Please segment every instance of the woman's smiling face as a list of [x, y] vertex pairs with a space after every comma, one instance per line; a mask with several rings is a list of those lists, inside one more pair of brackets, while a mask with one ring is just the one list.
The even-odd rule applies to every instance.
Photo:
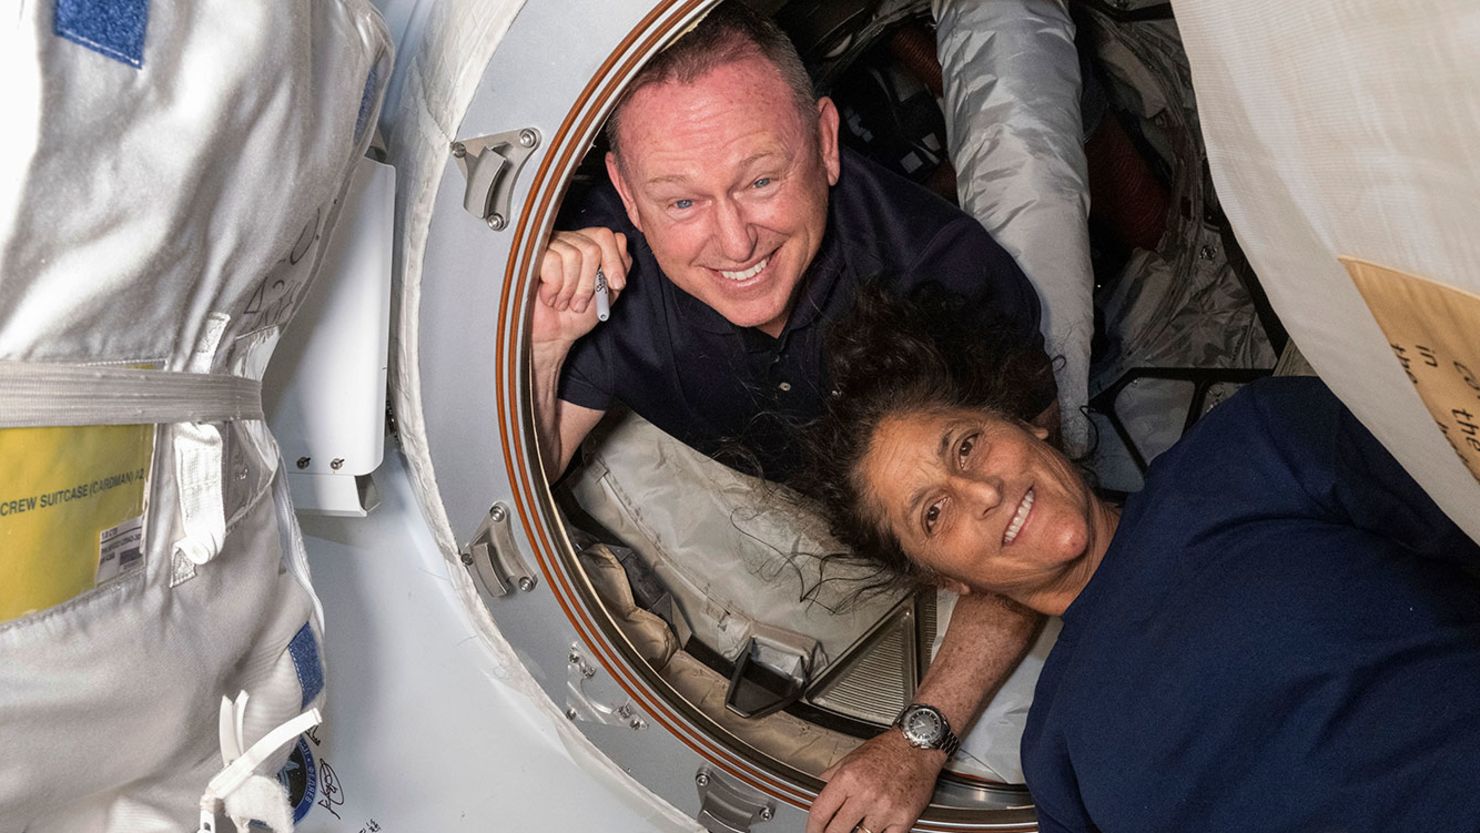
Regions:
[[857, 470], [876, 517], [892, 532], [911, 559], [943, 578], [943, 584], [962, 593], [972, 590], [996, 592], [1043, 613], [1061, 613], [1093, 575], [1113, 533], [1114, 519], [1097, 500], [1072, 464], [1042, 439], [1047, 432], [986, 412], [967, 409], [935, 409], [894, 414], [881, 421]]

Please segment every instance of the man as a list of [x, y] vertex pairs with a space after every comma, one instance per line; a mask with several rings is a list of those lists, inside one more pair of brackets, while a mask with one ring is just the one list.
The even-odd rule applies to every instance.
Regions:
[[[821, 372], [822, 330], [848, 305], [860, 280], [882, 273], [903, 289], [933, 279], [997, 311], [1030, 338], [1038, 338], [1038, 299], [1012, 260], [969, 216], [838, 148], [838, 113], [829, 98], [817, 99], [795, 49], [774, 26], [734, 3], [721, 7], [638, 75], [607, 127], [612, 149], [605, 160], [613, 188], [597, 188], [568, 221], [580, 228], [555, 233], [541, 263], [539, 298], [532, 312], [531, 345], [538, 426], [547, 476], [561, 474], [579, 444], [615, 399], [697, 450], [716, 456], [736, 448], [747, 469], [778, 480], [790, 473], [789, 426], [817, 415], [828, 389]], [[901, 730], [890, 730], [871, 740], [826, 773], [829, 783], [814, 804], [808, 833], [906, 829], [924, 809], [947, 754], [943, 748], [914, 748]], [[1038, 625], [1037, 617], [999, 598], [971, 596], [959, 601], [943, 646], [916, 696], [963, 731], [1020, 659]], [[610, 320], [598, 329], [593, 295], [599, 270], [614, 301]], [[1051, 389], [1041, 395], [1046, 414], [1057, 414]]]

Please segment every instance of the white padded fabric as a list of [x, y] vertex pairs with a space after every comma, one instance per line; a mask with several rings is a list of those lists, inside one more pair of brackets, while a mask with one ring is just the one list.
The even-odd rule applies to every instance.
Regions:
[[1191, 67], [1212, 173], [1224, 209], [1273, 306], [1309, 363], [1451, 517], [1473, 537], [1480, 539], [1480, 487], [1434, 425], [1338, 256], [1356, 257], [1470, 292], [1480, 294], [1480, 241], [1474, 222], [1480, 214], [1480, 110], [1480, 6], [1466, 0], [1315, 0], [1293, 4], [1267, 0], [1176, 0], [1175, 10]]
[[570, 482], [572, 492], [589, 514], [633, 549], [651, 566], [675, 597], [696, 637], [731, 660], [745, 648], [754, 621], [784, 628], [817, 640], [823, 664], [840, 655], [897, 603], [900, 593], [853, 600], [858, 581], [873, 572], [824, 557], [844, 551], [828, 533], [826, 519], [815, 513], [790, 489], [738, 473], [682, 443], [629, 411], [605, 422], [585, 444], [587, 464]]
[[1047, 353], [1063, 360], [1055, 367], [1066, 447], [1081, 454], [1088, 446], [1088, 424], [1081, 412], [1088, 400], [1090, 345], [1093, 329], [1093, 286], [1088, 229], [1089, 197], [1080, 101], [1081, 80], [1074, 25], [1062, 0], [936, 0], [932, 3], [943, 75], [949, 152], [957, 173], [960, 202], [1013, 256], [1038, 291], [1042, 304]]

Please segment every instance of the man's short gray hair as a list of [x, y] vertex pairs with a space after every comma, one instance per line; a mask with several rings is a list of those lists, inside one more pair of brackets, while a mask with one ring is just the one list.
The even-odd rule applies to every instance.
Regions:
[[608, 119], [605, 129], [611, 151], [620, 158], [619, 137], [622, 114], [626, 104], [637, 91], [648, 85], [672, 81], [690, 83], [718, 67], [743, 58], [758, 54], [776, 67], [787, 86], [809, 135], [816, 134], [816, 96], [812, 81], [795, 47], [787, 36], [770, 20], [735, 0], [727, 0], [714, 8], [695, 28], [652, 59], [636, 74]]

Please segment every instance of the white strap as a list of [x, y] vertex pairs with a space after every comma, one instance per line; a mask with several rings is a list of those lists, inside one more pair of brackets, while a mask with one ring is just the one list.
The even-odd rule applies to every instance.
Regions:
[[227, 375], [24, 362], [0, 360], [0, 428], [230, 421], [263, 418], [260, 383], [255, 380]]
[[293, 718], [269, 732], [239, 755], [232, 755], [242, 746], [241, 718], [244, 713], [247, 694], [243, 690], [235, 701], [226, 697], [222, 698], [220, 721], [220, 730], [224, 760], [230, 758], [223, 769], [210, 780], [200, 802], [200, 820], [198, 833], [216, 833], [218, 808], [221, 802], [248, 782], [255, 773], [255, 769], [302, 733], [322, 722], [321, 711], [317, 708], [313, 708]]
[[208, 315], [203, 323], [202, 330], [198, 336], [195, 348], [183, 370], [192, 373], [209, 373], [213, 367], [216, 354], [223, 336], [230, 322], [230, 316], [224, 313], [216, 312]]
[[210, 368], [230, 318], [220, 313], [208, 317], [185, 372], [0, 360], [0, 428], [175, 423], [175, 471], [179, 492], [183, 537], [176, 542], [172, 586], [195, 575], [193, 567], [207, 563], [220, 552], [226, 538], [221, 467], [224, 443], [215, 422], [263, 418], [260, 383], [253, 379], [203, 372]]
[[196, 566], [205, 565], [221, 552], [226, 537], [222, 473], [223, 439], [215, 425], [208, 423], [185, 423], [174, 426], [175, 466], [183, 537], [175, 542], [174, 551]]
[[[225, 542], [224, 484], [222, 480], [223, 439], [220, 430], [209, 421], [194, 420], [177, 424], [174, 430], [175, 466], [183, 535], [174, 545], [175, 569], [171, 572], [185, 580], [194, 576], [194, 567], [206, 564], [220, 553]], [[205, 374], [212, 368], [219, 345], [231, 318], [223, 313], [212, 313], [205, 319], [194, 350], [184, 370], [193, 374]], [[190, 562], [181, 566], [180, 559]]]

